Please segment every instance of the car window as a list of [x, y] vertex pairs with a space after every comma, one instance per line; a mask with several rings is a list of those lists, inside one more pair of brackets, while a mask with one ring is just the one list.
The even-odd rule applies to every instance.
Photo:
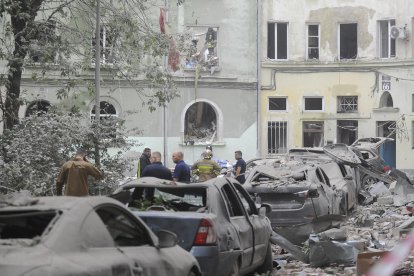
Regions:
[[134, 219], [123, 210], [119, 208], [111, 206], [102, 206], [95, 209], [96, 212], [103, 222], [114, 241], [117, 246], [139, 246], [152, 243], [145, 227], [141, 225]]
[[[26, 211], [20, 211], [0, 212], [0, 240], [13, 239], [33, 239], [33, 243], [36, 239], [34, 238], [42, 236], [50, 224], [59, 217], [60, 212], [56, 210], [36, 210], [30, 211], [24, 210]], [[32, 244], [30, 241], [28, 245]]]
[[330, 187], [331, 185], [329, 181], [329, 179], [326, 175], [324, 171], [322, 169], [318, 168], [316, 171], [316, 174], [319, 180], [319, 181], [324, 183]]
[[237, 216], [244, 216], [244, 213], [243, 208], [240, 204], [235, 193], [234, 193], [229, 184], [224, 184], [221, 190], [226, 204], [228, 208], [230, 216], [232, 217]]
[[256, 214], [257, 214], [257, 210], [255, 205], [254, 203], [249, 196], [243, 189], [240, 185], [236, 184], [234, 184], [234, 186], [238, 195], [241, 200], [244, 207], [248, 212], [249, 215]]

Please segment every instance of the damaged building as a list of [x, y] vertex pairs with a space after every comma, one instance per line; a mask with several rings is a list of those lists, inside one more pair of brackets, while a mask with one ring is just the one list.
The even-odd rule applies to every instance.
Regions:
[[414, 141], [413, 137], [414, 105], [412, 83], [414, 79], [414, 46], [413, 42], [414, 10], [413, 2], [405, 0], [393, 1], [280, 1], [262, 1], [261, 40], [261, 103], [259, 140], [261, 156], [267, 156], [282, 153], [293, 147], [316, 147], [331, 143], [344, 143], [350, 145], [359, 138], [370, 137], [389, 137], [395, 139], [381, 148], [381, 155], [390, 166], [399, 168], [407, 171], [412, 170]]

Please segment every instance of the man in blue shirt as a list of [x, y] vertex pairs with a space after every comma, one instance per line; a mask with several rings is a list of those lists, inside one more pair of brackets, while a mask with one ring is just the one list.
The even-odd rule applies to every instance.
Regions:
[[235, 158], [237, 161], [235, 165], [234, 164], [235, 178], [242, 184], [244, 184], [245, 180], [245, 174], [244, 176], [246, 169], [246, 163], [242, 158], [242, 153], [239, 149], [238, 151], [235, 151]]
[[173, 175], [173, 180], [176, 182], [190, 183], [190, 170], [189, 166], [185, 163], [183, 159], [184, 155], [181, 151], [177, 151], [172, 154], [172, 159], [175, 164], [176, 164]]
[[[161, 153], [156, 151], [154, 151], [151, 155], [151, 165], [146, 166], [141, 175], [141, 177], [154, 177], [167, 180], [173, 180], [172, 177], [171, 171], [161, 163]], [[154, 188], [146, 188], [145, 191], [146, 195], [146, 199], [153, 200], [154, 194]]]

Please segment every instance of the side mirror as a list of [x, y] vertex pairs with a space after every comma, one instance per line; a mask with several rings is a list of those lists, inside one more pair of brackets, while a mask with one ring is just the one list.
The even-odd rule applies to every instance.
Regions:
[[156, 234], [159, 240], [159, 248], [168, 248], [177, 245], [177, 238], [176, 234], [167, 230], [161, 229]]
[[259, 215], [265, 216], [271, 212], [272, 210], [271, 205], [266, 203], [262, 203], [259, 210]]

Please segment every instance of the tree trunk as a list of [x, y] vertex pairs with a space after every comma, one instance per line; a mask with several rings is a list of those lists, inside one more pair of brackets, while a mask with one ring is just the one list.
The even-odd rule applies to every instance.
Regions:
[[28, 48], [33, 34], [31, 31], [35, 27], [34, 20], [44, 0], [18, 0], [20, 1], [13, 0], [13, 5], [7, 12], [9, 13], [11, 20], [11, 25], [14, 36], [14, 47], [13, 56], [8, 61], [9, 72], [6, 87], [6, 96], [3, 113], [4, 123], [4, 129], [12, 129], [14, 125], [18, 124], [19, 120], [18, 116], [20, 105], [20, 95], [21, 91], [20, 87], [24, 60], [28, 52]]

